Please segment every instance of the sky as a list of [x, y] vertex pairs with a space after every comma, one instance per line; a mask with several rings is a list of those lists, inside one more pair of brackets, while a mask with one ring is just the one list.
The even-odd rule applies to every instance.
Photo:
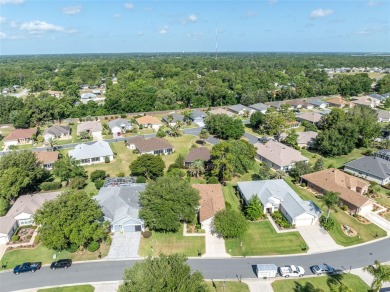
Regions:
[[217, 39], [219, 52], [383, 52], [390, 52], [390, 0], [261, 0], [243, 1], [231, 0], [227, 1], [179, 0], [175, 1], [155, 0], [132, 1], [84, 0], [74, 1], [40, 0], [0, 0], [0, 55], [37, 54], [106, 53], [157, 52], [215, 52]]

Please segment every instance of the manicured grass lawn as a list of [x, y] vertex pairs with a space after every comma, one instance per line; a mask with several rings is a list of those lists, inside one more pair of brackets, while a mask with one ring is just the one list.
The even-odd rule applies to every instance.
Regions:
[[[179, 154], [182, 154], [186, 156], [190, 150], [191, 147], [199, 138], [195, 136], [191, 135], [183, 135], [179, 137], [165, 137], [166, 140], [170, 142], [173, 146], [175, 150], [174, 154], [162, 156], [163, 160], [165, 161], [166, 169], [167, 170], [170, 164], [174, 163], [174, 162]], [[207, 146], [207, 142], [205, 146], [206, 148]], [[201, 145], [197, 145], [198, 147]]]
[[346, 163], [361, 157], [364, 155], [362, 153], [366, 152], [369, 148], [360, 148], [358, 149], [354, 149], [351, 153], [347, 155], [343, 155], [334, 157], [330, 157], [326, 158], [317, 153], [312, 152], [307, 150], [308, 149], [302, 149], [300, 150], [302, 154], [308, 158], [309, 158], [309, 162], [313, 165], [317, 159], [322, 158], [324, 161], [324, 167], [327, 168], [331, 165], [332, 165], [336, 168], [340, 168], [341, 167]]
[[142, 237], [140, 242], [139, 255], [144, 256], [157, 256], [161, 253], [168, 254], [181, 253], [187, 256], [197, 256], [199, 251], [205, 253], [205, 236], [183, 236], [183, 225], [177, 233], [164, 233], [152, 232], [152, 236], [146, 239]]
[[[331, 216], [335, 221], [335, 225], [333, 229], [328, 232], [337, 243], [343, 246], [349, 246], [366, 242], [378, 238], [386, 236], [386, 232], [375, 224], [363, 224], [358, 221], [353, 217], [349, 215], [343, 211], [339, 210], [338, 212], [332, 212]], [[316, 198], [312, 193], [307, 190], [300, 187], [292, 183], [290, 180], [286, 179], [286, 182], [305, 200], [312, 200], [326, 214], [327, 210], [322, 201]], [[352, 228], [357, 232], [357, 236], [351, 237], [345, 235], [341, 228], [342, 224], [348, 225]]]
[[99, 250], [100, 250], [103, 258], [108, 254], [109, 246], [102, 244], [98, 251], [92, 253], [87, 251], [80, 254], [76, 252], [77, 253], [69, 253], [68, 251], [56, 252], [47, 248], [40, 244], [39, 246], [33, 249], [18, 249], [6, 252], [1, 260], [2, 263], [7, 263], [7, 269], [13, 269], [15, 266], [24, 262], [34, 262], [39, 261], [43, 264], [50, 264], [53, 260], [53, 255], [56, 254], [58, 258], [55, 260], [68, 258], [74, 261], [94, 260], [98, 259]]
[[8, 136], [15, 128], [12, 126], [4, 126], [0, 127], [0, 133], [1, 131], [2, 135], [0, 135], [0, 149], [1, 151], [4, 144], [4, 138]]
[[[290, 254], [303, 253], [302, 247], [307, 245], [299, 233], [300, 232], [276, 233], [276, 232], [270, 222], [268, 221], [254, 222], [249, 222], [249, 228], [241, 238], [224, 240], [227, 252], [233, 256], [242, 256], [265, 255]], [[242, 242], [242, 247], [240, 246], [240, 242]]]
[[386, 189], [382, 187], [381, 188], [379, 194], [378, 192], [379, 197], [374, 199], [379, 203], [379, 204], [384, 206], [390, 208], [390, 190]]
[[388, 220], [390, 221], [390, 213], [386, 213], [384, 217]]
[[36, 290], [39, 292], [74, 292], [91, 292], [95, 290], [95, 289], [93, 286], [89, 285], [78, 285], [74, 286], [56, 287], [52, 288], [40, 289]]
[[370, 291], [369, 286], [359, 277], [355, 275], [351, 274], [342, 274], [336, 276], [343, 276], [339, 278], [324, 276], [313, 277], [302, 279], [277, 280], [272, 283], [272, 286], [275, 292], [280, 292], [303, 291], [318, 291], [310, 288], [310, 284], [316, 289], [321, 289], [321, 291], [330, 291], [330, 283], [336, 282], [340, 282], [353, 291], [360, 291], [358, 292]]
[[241, 209], [241, 207], [239, 199], [235, 193], [235, 191], [232, 183], [227, 183], [227, 185], [222, 187], [225, 201], [225, 203], [230, 205], [233, 210], [240, 211]]
[[214, 281], [214, 286], [211, 281], [207, 281], [207, 283], [211, 292], [225, 292], [223, 291], [230, 292], [250, 292], [249, 288], [246, 283], [235, 281], [226, 281], [225, 286], [225, 288], [223, 288], [223, 282], [221, 281]]

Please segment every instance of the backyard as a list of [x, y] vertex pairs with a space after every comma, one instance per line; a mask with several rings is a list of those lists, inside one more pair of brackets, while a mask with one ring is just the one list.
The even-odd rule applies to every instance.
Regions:
[[277, 233], [274, 228], [268, 220], [264, 221], [258, 222], [249, 222], [249, 228], [240, 238], [224, 240], [227, 252], [233, 256], [242, 256], [265, 255], [294, 254], [306, 252], [302, 249], [307, 245], [301, 236], [298, 231], [282, 233]]
[[[330, 291], [331, 287], [333, 283], [338, 284], [343, 284], [351, 290], [349, 291], [360, 291], [358, 292], [370, 291], [369, 286], [359, 277], [355, 275], [351, 274], [340, 274], [335, 276], [327, 276], [313, 277], [301, 279], [277, 280], [272, 283], [272, 287], [274, 290], [274, 292], [280, 292], [303, 291]], [[333, 290], [336, 291], [342, 291], [340, 290]]]
[[152, 232], [152, 236], [149, 238], [145, 238], [141, 237], [141, 240], [139, 250], [139, 256], [157, 256], [161, 253], [168, 254], [181, 253], [187, 256], [198, 256], [198, 252], [205, 253], [205, 236], [183, 236], [183, 225], [177, 233], [166, 233]]

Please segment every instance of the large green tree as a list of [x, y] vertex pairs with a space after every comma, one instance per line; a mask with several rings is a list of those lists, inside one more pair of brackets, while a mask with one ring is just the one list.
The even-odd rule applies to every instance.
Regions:
[[87, 174], [85, 170], [82, 166], [77, 163], [75, 159], [67, 155], [65, 155], [54, 163], [53, 166], [53, 171], [54, 175], [61, 179], [61, 181], [66, 181], [68, 185], [70, 180], [79, 177], [87, 178]]
[[213, 223], [217, 232], [221, 234], [225, 238], [236, 238], [242, 235], [248, 228], [248, 223], [242, 213], [231, 209], [225, 209], [217, 212], [213, 220]]
[[140, 194], [140, 203], [141, 205], [140, 216], [148, 227], [154, 230], [162, 231], [175, 232], [179, 230], [182, 221], [191, 222], [194, 220], [200, 197], [198, 191], [191, 187], [191, 186], [187, 180], [178, 180], [177, 177], [168, 176], [159, 178], [154, 182], [150, 182], [147, 186], [145, 191]]
[[133, 161], [129, 167], [133, 176], [143, 176], [148, 179], [155, 179], [158, 177], [163, 176], [165, 165], [165, 164], [161, 157], [156, 155], [150, 154], [144, 154], [140, 156], [134, 161]]
[[133, 267], [125, 270], [123, 278], [123, 284], [120, 285], [118, 291], [121, 292], [152, 292], [169, 291], [204, 292], [209, 291], [208, 287], [203, 278], [203, 275], [198, 271], [193, 272], [190, 267], [186, 262], [186, 256], [177, 254], [169, 255], [160, 254], [160, 256], [155, 258], [148, 257], [141, 262], [135, 263]]
[[331, 209], [335, 209], [338, 205], [340, 200], [339, 195], [338, 193], [332, 192], [328, 192], [324, 195], [323, 199], [324, 203], [328, 209], [327, 213], [326, 220], [328, 220], [330, 215]]
[[240, 119], [236, 119], [228, 116], [225, 114], [218, 114], [214, 115], [211, 115], [205, 119], [205, 124], [208, 131], [212, 134], [222, 139], [239, 139], [244, 133], [244, 127]]
[[375, 260], [374, 265], [370, 265], [362, 269], [367, 272], [373, 276], [373, 281], [371, 285], [371, 289], [375, 292], [380, 291], [381, 287], [382, 289], [383, 282], [390, 281], [390, 266], [383, 265], [377, 260]]
[[250, 199], [245, 209], [245, 215], [248, 220], [255, 221], [261, 218], [263, 214], [263, 207], [260, 200], [258, 196], [254, 195], [250, 198]]
[[103, 222], [103, 214], [96, 200], [95, 200], [85, 193], [78, 191], [73, 191], [64, 193], [54, 200], [45, 202], [43, 206], [35, 213], [34, 220], [40, 227], [39, 232], [42, 242], [47, 248], [57, 250], [63, 250], [68, 248], [72, 245], [82, 246], [86, 247], [91, 241], [99, 241], [105, 238], [108, 233], [108, 225]]

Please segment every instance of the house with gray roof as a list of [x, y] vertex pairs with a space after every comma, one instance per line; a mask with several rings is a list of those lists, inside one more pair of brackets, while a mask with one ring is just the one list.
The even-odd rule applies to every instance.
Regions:
[[376, 93], [372, 93], [372, 94], [367, 95], [374, 99], [379, 100], [381, 102], [382, 102], [387, 98], [382, 95]]
[[[162, 119], [163, 122], [170, 126], [177, 126], [175, 125], [179, 122], [183, 124], [184, 124], [184, 116], [176, 113], [172, 113], [172, 114], [165, 116]], [[170, 115], [171, 117], [173, 119], [170, 119]]]
[[303, 201], [295, 192], [283, 179], [276, 179], [274, 180], [246, 181], [237, 183], [239, 193], [247, 205], [252, 196], [257, 196], [260, 200], [264, 208], [263, 212], [271, 214], [278, 209], [286, 218], [290, 224], [297, 226], [315, 225], [322, 213], [320, 209], [311, 201]]
[[316, 108], [320, 108], [323, 109], [327, 107], [328, 105], [328, 103], [318, 99], [313, 99], [315, 100], [308, 100], [307, 102], [312, 105]]
[[249, 116], [254, 113], [255, 111], [255, 110], [251, 108], [241, 104], [235, 104], [237, 105], [232, 105], [228, 107], [228, 110], [238, 115], [244, 116], [247, 112]]
[[377, 111], [378, 117], [378, 122], [390, 122], [390, 112], [385, 110], [378, 109]]
[[130, 121], [126, 119], [118, 118], [119, 119], [115, 119], [108, 122], [109, 127], [113, 136], [113, 138], [116, 138], [121, 136], [128, 131], [132, 130], [134, 128], [133, 127]]
[[104, 141], [100, 141], [90, 144], [78, 144], [75, 149], [68, 151], [68, 155], [73, 158], [81, 164], [79, 165], [88, 165], [105, 162], [107, 156], [110, 162], [113, 160], [113, 152], [108, 142]]
[[315, 112], [306, 112], [301, 114], [300, 114], [296, 116], [296, 120], [299, 121], [305, 121], [309, 122], [313, 124], [315, 124], [319, 122], [323, 116], [322, 114]]
[[390, 150], [388, 149], [382, 149], [380, 150], [375, 153], [374, 154], [375, 157], [379, 157], [384, 159], [390, 161]]
[[386, 185], [390, 183], [390, 161], [379, 157], [371, 156], [364, 156], [364, 157], [354, 160], [344, 165], [344, 171], [367, 180], [369, 181], [373, 181], [377, 183], [382, 185]]
[[139, 202], [139, 194], [145, 190], [147, 184], [141, 183], [134, 183], [124, 186], [121, 185], [117, 186], [102, 187], [94, 198], [98, 202], [102, 209], [105, 220], [110, 222], [112, 232], [117, 232], [128, 233], [142, 231], [144, 230], [144, 222], [139, 216], [139, 211], [140, 207]]
[[54, 139], [62, 140], [71, 139], [71, 130], [70, 126], [67, 126], [55, 125], [53, 126], [48, 128], [44, 130], [43, 135], [45, 142], [47, 142], [51, 140], [56, 140]]
[[265, 114], [270, 106], [263, 103], [255, 103], [257, 104], [253, 104], [249, 106], [250, 108], [254, 110], [262, 113]]
[[265, 105], [267, 105], [267, 106], [275, 108], [276, 110], [280, 110], [281, 106], [287, 102], [283, 101], [273, 101], [271, 102], [266, 102]]
[[198, 110], [195, 110], [191, 113], [190, 118], [191, 120], [199, 126], [202, 127], [205, 125], [204, 122], [204, 120], [207, 116], [207, 114], [203, 112]]

